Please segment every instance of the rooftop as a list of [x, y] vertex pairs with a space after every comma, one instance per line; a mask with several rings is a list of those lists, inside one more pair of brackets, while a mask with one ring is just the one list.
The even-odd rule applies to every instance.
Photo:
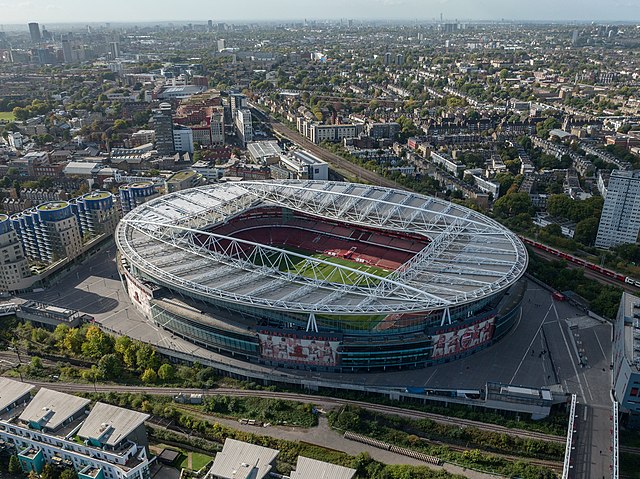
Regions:
[[169, 177], [166, 182], [173, 182], [171, 181], [179, 182], [183, 181], [199, 173], [194, 170], [190, 169], [185, 169], [187, 170], [182, 170], [177, 172]]
[[69, 203], [65, 201], [61, 202], [50, 202], [39, 205], [37, 208], [40, 211], [51, 211], [60, 210], [65, 208], [69, 206]]
[[278, 450], [250, 444], [228, 438], [226, 438], [222, 452], [217, 453], [212, 467], [209, 474], [215, 476], [226, 479], [263, 479], [268, 475], [272, 468], [271, 464], [275, 459], [279, 452]]
[[0, 377], [0, 411], [3, 411], [16, 401], [21, 398], [35, 387], [33, 385], [17, 381], [2, 377]]
[[133, 431], [151, 416], [146, 414], [98, 402], [95, 405], [85, 420], [77, 434], [82, 438], [91, 439], [110, 446], [115, 447]]
[[82, 197], [83, 199], [94, 200], [99, 200], [108, 198], [113, 195], [109, 192], [105, 191], [96, 191], [86, 194]]
[[19, 418], [21, 421], [40, 424], [40, 427], [55, 430], [76, 413], [88, 406], [90, 400], [51, 390], [42, 387], [40, 390], [26, 407]]
[[295, 470], [291, 472], [290, 477], [292, 479], [352, 479], [357, 471], [354, 469], [332, 464], [317, 460], [299, 456]]

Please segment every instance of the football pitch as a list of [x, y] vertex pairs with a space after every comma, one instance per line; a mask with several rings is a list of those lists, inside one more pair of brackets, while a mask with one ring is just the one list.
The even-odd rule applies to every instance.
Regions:
[[[278, 265], [279, 271], [286, 271], [303, 277], [312, 278], [316, 277], [317, 279], [333, 283], [360, 286], [365, 286], [367, 282], [361, 277], [354, 272], [341, 270], [332, 266], [332, 264], [345, 266], [351, 269], [382, 277], [388, 276], [392, 271], [381, 268], [320, 253], [312, 253], [296, 250], [292, 248], [282, 248], [287, 250], [321, 260], [331, 264], [316, 264], [315, 267], [310, 264], [304, 264], [304, 259], [294, 255], [288, 255], [287, 260], [281, 260]], [[368, 283], [374, 285], [380, 282], [373, 278], [369, 278]], [[260, 261], [253, 261], [260, 264]]]

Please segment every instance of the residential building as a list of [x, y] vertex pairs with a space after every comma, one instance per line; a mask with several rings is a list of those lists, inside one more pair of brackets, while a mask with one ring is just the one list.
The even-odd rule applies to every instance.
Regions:
[[399, 124], [396, 122], [389, 122], [385, 123], [367, 123], [365, 130], [368, 136], [377, 139], [387, 138], [390, 139], [394, 139], [401, 129]]
[[247, 108], [247, 99], [245, 95], [241, 94], [229, 94], [229, 103], [231, 111], [231, 117], [234, 118], [236, 117], [236, 113], [238, 110]]
[[75, 469], [80, 479], [150, 479], [149, 457], [144, 421], [150, 416], [99, 402], [89, 411], [90, 400], [43, 388], [31, 399], [30, 393], [35, 386], [5, 378], [0, 378], [0, 404], [2, 413], [0, 417], [0, 438], [8, 448], [16, 452], [23, 471], [41, 473], [46, 463]]
[[308, 135], [306, 135], [313, 143], [318, 144], [324, 141], [336, 142], [341, 141], [345, 138], [356, 138], [363, 130], [363, 125], [357, 124], [348, 124], [328, 125], [312, 124], [308, 126]]
[[131, 135], [131, 145], [133, 148], [155, 142], [155, 130], [139, 130]]
[[238, 479], [242, 478], [251, 479], [263, 479], [268, 477], [274, 466], [274, 462], [280, 451], [239, 441], [228, 438], [225, 441], [222, 451], [217, 453], [212, 466], [208, 474], [208, 479]]
[[174, 142], [172, 112], [172, 106], [168, 103], [161, 103], [152, 117], [154, 128], [156, 145], [156, 149], [159, 155], [171, 155], [175, 153]]
[[105, 234], [114, 234], [119, 218], [117, 210], [114, 206], [114, 197], [110, 192], [104, 191], [93, 191], [71, 201], [72, 208], [78, 219], [80, 229], [80, 233], [83, 238], [93, 237]]
[[[207, 474], [205, 479], [263, 479], [271, 476], [278, 450], [272, 449], [227, 438], [221, 452], [217, 453], [213, 465]], [[296, 468], [290, 474], [290, 479], [351, 479], [355, 476], [356, 470], [321, 461], [299, 456], [297, 461]]]
[[120, 58], [121, 54], [120, 53], [120, 47], [119, 43], [114, 41], [115, 42], [110, 42], [109, 46], [111, 59], [114, 60]]
[[174, 151], [180, 153], [193, 153], [194, 149], [194, 133], [191, 128], [179, 125], [173, 125], [173, 139]]
[[290, 479], [319, 479], [323, 478], [330, 479], [353, 479], [356, 473], [355, 469], [328, 463], [326, 462], [299, 456], [297, 462], [296, 468], [290, 474]]
[[454, 160], [446, 154], [442, 153], [438, 153], [434, 151], [431, 151], [431, 157], [430, 155], [431, 162], [441, 167], [445, 170], [451, 174], [456, 176], [464, 170], [465, 166], [461, 162]]
[[184, 169], [186, 170], [178, 171], [165, 180], [165, 187], [166, 193], [171, 193], [195, 187], [206, 183], [204, 176], [193, 169]]
[[635, 429], [640, 428], [640, 297], [624, 292], [622, 296], [617, 316], [614, 324], [613, 339], [613, 363], [612, 386], [614, 398], [619, 404], [621, 412], [628, 417], [628, 426]]
[[31, 275], [26, 257], [23, 250], [22, 245], [16, 233], [13, 229], [9, 216], [0, 213], [0, 291], [18, 291], [28, 287], [32, 284], [28, 279]]
[[43, 203], [36, 207], [11, 216], [12, 225], [23, 246], [26, 257], [33, 261], [38, 261], [46, 263], [53, 263], [64, 258], [74, 258], [82, 251], [82, 241], [78, 219], [74, 213], [70, 203], [65, 201]]
[[250, 110], [246, 109], [241, 109], [236, 111], [235, 121], [236, 131], [241, 143], [243, 147], [249, 142], [253, 141], [253, 136], [252, 115]]
[[213, 111], [210, 117], [211, 144], [215, 146], [221, 146], [225, 144], [224, 127], [225, 129], [224, 116], [224, 108], [218, 108]]
[[153, 182], [147, 181], [149, 182], [138, 182], [120, 186], [119, 190], [120, 198], [120, 203], [122, 210], [122, 216], [123, 216], [136, 207], [154, 198], [159, 196], [159, 194], [155, 187]]
[[628, 171], [614, 170], [611, 174], [607, 188], [606, 195], [595, 244], [598, 248], [611, 248], [620, 244], [631, 243], [636, 243], [640, 229], [640, 170]]

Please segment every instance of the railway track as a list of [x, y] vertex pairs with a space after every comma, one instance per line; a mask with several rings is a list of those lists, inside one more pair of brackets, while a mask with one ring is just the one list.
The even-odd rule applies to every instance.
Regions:
[[279, 135], [306, 149], [328, 163], [336, 169], [342, 171], [367, 183], [391, 188], [407, 190], [393, 181], [367, 169], [351, 162], [317, 145], [282, 123], [274, 119], [264, 112], [254, 107], [266, 118], [269, 119], [272, 130]]
[[320, 396], [316, 396], [294, 393], [248, 390], [242, 390], [230, 388], [220, 388], [207, 390], [191, 388], [153, 388], [134, 386], [91, 385], [70, 383], [31, 382], [35, 385], [65, 392], [112, 392], [159, 395], [202, 394], [210, 396], [221, 395], [240, 397], [253, 397], [274, 398], [298, 402], [314, 403], [323, 405], [340, 407], [346, 405], [356, 406], [370, 411], [416, 419], [428, 419], [443, 424], [461, 427], [472, 427], [487, 431], [528, 439], [552, 442], [563, 443], [565, 438], [548, 434], [518, 429], [514, 429], [503, 426], [464, 419], [451, 417], [392, 406]]

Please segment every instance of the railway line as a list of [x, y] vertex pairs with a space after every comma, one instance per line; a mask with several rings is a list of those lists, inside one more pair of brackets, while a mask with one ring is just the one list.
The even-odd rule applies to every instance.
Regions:
[[261, 110], [252, 105], [253, 109], [259, 112], [259, 114], [269, 120], [270, 126], [276, 134], [304, 148], [328, 163], [336, 169], [353, 176], [366, 183], [398, 189], [407, 190], [395, 182], [365, 168], [355, 164], [317, 145], [282, 123], [274, 119]]
[[398, 407], [351, 400], [339, 399], [322, 396], [294, 393], [251, 390], [242, 390], [231, 388], [201, 389], [191, 388], [153, 388], [137, 386], [122, 386], [98, 384], [93, 385], [53, 382], [30, 382], [35, 385], [65, 392], [82, 392], [86, 393], [101, 392], [111, 392], [160, 395], [201, 394], [208, 396], [222, 395], [238, 397], [253, 397], [274, 398], [292, 401], [312, 403], [335, 407], [347, 405], [357, 406], [370, 411], [416, 419], [428, 419], [443, 424], [461, 427], [472, 427], [487, 431], [514, 436], [526, 439], [563, 443], [566, 438], [543, 433], [510, 428], [503, 426], [419, 411], [411, 410]]

